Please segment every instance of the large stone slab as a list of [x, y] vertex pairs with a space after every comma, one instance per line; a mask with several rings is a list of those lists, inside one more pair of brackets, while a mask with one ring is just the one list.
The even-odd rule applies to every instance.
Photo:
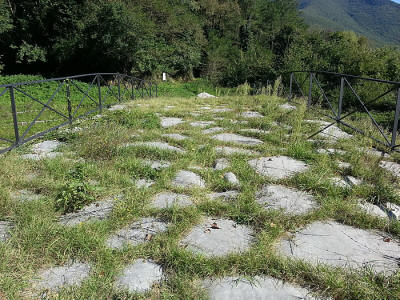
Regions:
[[190, 124], [191, 126], [196, 127], [204, 128], [211, 125], [213, 125], [216, 123], [213, 121], [194, 121], [196, 122], [191, 122]]
[[256, 197], [258, 203], [262, 205], [266, 208], [277, 209], [282, 209], [286, 212], [293, 215], [298, 215], [305, 214], [309, 212], [316, 207], [316, 203], [312, 195], [290, 188], [280, 185], [264, 185], [261, 190], [257, 192]]
[[395, 177], [400, 178], [400, 164], [394, 162], [386, 161], [381, 161], [379, 165], [382, 168], [388, 171], [395, 176]]
[[211, 134], [222, 131], [225, 129], [221, 127], [214, 127], [212, 128], [206, 129], [201, 132], [204, 134]]
[[89, 275], [91, 268], [89, 264], [80, 262], [74, 262], [63, 266], [59, 266], [53, 267], [40, 271], [32, 282], [32, 286], [34, 290], [41, 291], [45, 290], [45, 292], [51, 291], [56, 292], [63, 288], [73, 286], [79, 286]]
[[59, 219], [59, 223], [66, 226], [73, 226], [77, 225], [81, 223], [107, 219], [106, 218], [111, 214], [114, 205], [114, 201], [110, 199], [106, 200], [92, 203], [81, 210], [76, 212], [69, 213], [60, 217]]
[[32, 153], [22, 155], [22, 158], [27, 159], [35, 160], [39, 160], [49, 158], [54, 158], [62, 154], [54, 151], [62, 144], [62, 143], [56, 140], [51, 140], [47, 141], [44, 141], [34, 145], [31, 148]]
[[173, 118], [163, 117], [165, 118], [161, 118], [161, 125], [163, 128], [167, 128], [175, 126], [184, 122], [181, 118]]
[[223, 199], [224, 201], [228, 201], [236, 199], [239, 195], [239, 192], [235, 191], [227, 191], [225, 192], [221, 192], [208, 194], [208, 197], [212, 200], [219, 199]]
[[185, 153], [185, 150], [183, 150], [179, 148], [168, 144], [168, 143], [163, 142], [159, 142], [155, 141], [157, 142], [139, 142], [126, 144], [127, 147], [136, 146], [140, 146], [157, 149], [159, 150], [175, 152], [180, 153]]
[[151, 160], [144, 160], [143, 163], [147, 166], [151, 168], [157, 170], [161, 170], [170, 167], [171, 163], [172, 162], [167, 161]]
[[0, 221], [0, 242], [4, 242], [10, 237], [10, 233], [12, 228], [12, 223], [7, 221]]
[[178, 141], [180, 141], [188, 139], [188, 137], [180, 134], [176, 134], [177, 133], [173, 134], [164, 134], [161, 136], [165, 137]]
[[155, 196], [155, 197], [152, 203], [152, 207], [160, 209], [170, 208], [174, 206], [181, 207], [185, 207], [193, 205], [193, 203], [188, 195], [180, 194], [169, 192], [164, 192]]
[[259, 152], [246, 149], [237, 148], [229, 147], [222, 147], [218, 146], [220, 147], [215, 147], [215, 151], [220, 154], [227, 155], [241, 154], [248, 155], [258, 155], [259, 153]]
[[293, 300], [297, 299], [312, 300], [317, 299], [310, 295], [309, 291], [305, 289], [289, 283], [285, 283], [280, 280], [265, 276], [256, 276], [250, 280], [248, 278], [232, 277], [227, 277], [216, 279], [210, 279], [203, 281], [203, 287], [207, 290], [209, 299], [212, 300], [241, 300], [245, 299], [252, 300]]
[[291, 105], [287, 103], [279, 105], [279, 109], [280, 108], [284, 110], [287, 110], [292, 111], [290, 110], [295, 110], [297, 109], [296, 106]]
[[321, 263], [336, 267], [344, 267], [359, 268], [368, 267], [377, 272], [393, 273], [399, 269], [398, 263], [400, 258], [400, 246], [398, 242], [380, 233], [368, 231], [340, 224], [332, 220], [327, 222], [316, 222], [311, 224], [297, 233], [289, 239], [282, 239], [278, 247], [278, 251], [285, 256], [303, 260], [313, 264]]
[[256, 111], [245, 111], [240, 114], [241, 117], [246, 118], [260, 118], [264, 117], [263, 115]]
[[201, 187], [201, 188], [205, 187], [205, 181], [197, 174], [193, 172], [184, 170], [180, 170], [177, 174], [173, 180], [172, 183], [173, 186], [182, 188]]
[[368, 214], [375, 217], [383, 218], [387, 219], [388, 217], [388, 215], [384, 207], [383, 206], [379, 206], [365, 201], [360, 201], [358, 204], [359, 207]]
[[151, 217], [147, 218], [142, 218], [141, 220], [134, 222], [126, 227], [118, 231], [107, 240], [106, 245], [111, 248], [116, 249], [120, 249], [129, 244], [134, 246], [150, 241], [154, 236], [167, 230], [168, 226], [166, 223]]
[[262, 141], [257, 139], [243, 136], [235, 134], [227, 133], [223, 133], [213, 136], [212, 138], [219, 141], [233, 143], [237, 144], [250, 145], [258, 145], [263, 143]]
[[214, 170], [223, 170], [229, 167], [230, 167], [230, 162], [225, 158], [219, 158], [221, 159], [217, 159], [214, 164]]
[[117, 278], [116, 285], [118, 289], [125, 290], [132, 293], [142, 293], [147, 291], [151, 289], [154, 284], [160, 284], [163, 278], [163, 272], [161, 266], [160, 266], [152, 261], [151, 260], [137, 259], [130, 265], [123, 269], [122, 274]]
[[276, 156], [272, 157], [264, 157], [252, 160], [248, 162], [251, 167], [259, 174], [261, 175], [270, 177], [274, 179], [282, 179], [290, 177], [298, 173], [306, 171], [309, 167], [305, 163], [286, 156]]
[[[320, 133], [319, 136], [329, 139], [337, 140], [338, 139], [350, 139], [354, 136], [345, 132], [338, 127], [334, 125], [332, 125]], [[322, 126], [321, 129], [325, 127], [327, 126]]]
[[184, 248], [197, 254], [202, 254], [209, 257], [212, 256], [222, 256], [234, 253], [245, 251], [249, 249], [253, 240], [253, 231], [248, 227], [244, 225], [240, 225], [231, 220], [225, 219], [217, 219], [207, 218], [200, 224], [194, 227], [190, 232], [180, 243]]
[[198, 98], [205, 99], [212, 98], [216, 98], [216, 96], [210, 94], [205, 92], [201, 92], [203, 93], [199, 93], [197, 96]]
[[112, 111], [120, 111], [125, 109], [127, 107], [124, 105], [116, 104], [118, 105], [114, 105], [112, 106], [107, 110]]

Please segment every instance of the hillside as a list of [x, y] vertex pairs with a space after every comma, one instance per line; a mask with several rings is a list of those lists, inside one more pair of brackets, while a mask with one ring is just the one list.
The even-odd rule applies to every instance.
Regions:
[[351, 30], [368, 38], [378, 45], [387, 44], [393, 44], [400, 45], [400, 5], [389, 0], [326, 0], [322, 1], [318, 0], [299, 0], [299, 7], [307, 23], [311, 25], [324, 29], [333, 30]]

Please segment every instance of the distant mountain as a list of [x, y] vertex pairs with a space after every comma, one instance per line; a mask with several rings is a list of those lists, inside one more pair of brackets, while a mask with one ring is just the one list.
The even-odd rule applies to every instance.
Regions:
[[315, 28], [324, 29], [335, 31], [351, 30], [368, 38], [376, 45], [400, 45], [400, 5], [390, 0], [299, 0], [299, 8], [307, 23]]

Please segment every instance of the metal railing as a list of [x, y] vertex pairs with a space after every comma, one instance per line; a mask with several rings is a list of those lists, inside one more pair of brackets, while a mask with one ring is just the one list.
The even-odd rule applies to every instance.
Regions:
[[[158, 89], [157, 84], [130, 76], [117, 73], [95, 73], [49, 79], [0, 85], [0, 154], [17, 147], [66, 125], [72, 125], [77, 120], [99, 111], [101, 113], [103, 109], [128, 99], [158, 96]], [[48, 120], [40, 120], [42, 117]]]
[[[293, 102], [294, 96], [298, 95], [307, 99], [307, 108], [314, 108], [315, 106], [324, 107], [322, 114], [334, 122], [324, 127], [309, 138], [311, 138], [327, 129], [335, 124], [340, 124], [372, 139], [376, 142], [383, 145], [393, 151], [399, 151], [400, 144], [399, 137], [400, 91], [400, 82], [376, 79], [332, 72], [314, 71], [291, 71], [289, 81], [289, 91], [288, 100]], [[388, 113], [395, 113], [390, 119], [391, 126], [381, 126], [374, 115], [373, 110], [369, 107], [373, 106], [377, 107], [379, 101], [385, 101], [385, 103], [389, 103], [386, 108]], [[350, 118], [363, 113], [372, 124], [377, 133], [373, 135], [347, 121]]]

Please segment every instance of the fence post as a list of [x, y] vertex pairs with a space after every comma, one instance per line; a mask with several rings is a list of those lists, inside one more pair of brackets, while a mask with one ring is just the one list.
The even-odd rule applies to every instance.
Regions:
[[20, 144], [20, 140], [18, 124], [16, 106], [15, 102], [14, 87], [12, 86], [8, 89], [10, 89], [10, 94], [11, 106], [13, 118], [14, 127], [15, 139], [16, 144], [14, 145], [18, 145]]
[[72, 127], [72, 110], [70, 98], [70, 90], [69, 79], [66, 79], [67, 84], [66, 85], [67, 104], [68, 106], [68, 118], [71, 129]]
[[101, 114], [102, 112], [102, 108], [103, 110], [102, 103], [101, 90], [100, 79], [100, 75], [98, 74], [96, 75], [97, 79], [98, 92], [99, 100], [99, 108]]
[[396, 107], [396, 111], [395, 113], [392, 137], [391, 145], [392, 151], [396, 145], [396, 141], [398, 128], [399, 119], [400, 111], [400, 89], [399, 87], [398, 91]]
[[117, 76], [118, 80], [118, 101], [121, 102], [121, 92], [120, 88], [121, 76], [119, 75], [117, 75], [118, 77]]
[[155, 96], [157, 99], [158, 95], [158, 86], [157, 82], [155, 86], [156, 88], [156, 94]]
[[134, 88], [134, 82], [132, 78], [131, 80], [131, 99], [135, 99]]
[[339, 97], [338, 110], [337, 120], [339, 120], [341, 117], [343, 101], [344, 87], [344, 77], [341, 77], [340, 95]]
[[150, 85], [149, 92], [149, 96], [151, 99], [152, 95], [152, 84], [150, 81], [149, 85]]
[[292, 93], [293, 77], [293, 73], [291, 73], [290, 76], [290, 80], [289, 95], [289, 102], [291, 102], [292, 98]]
[[310, 77], [309, 81], [310, 79], [309, 86], [309, 93], [307, 106], [309, 107], [311, 106], [312, 98], [312, 94], [313, 78], [313, 74], [314, 73], [310, 72]]

